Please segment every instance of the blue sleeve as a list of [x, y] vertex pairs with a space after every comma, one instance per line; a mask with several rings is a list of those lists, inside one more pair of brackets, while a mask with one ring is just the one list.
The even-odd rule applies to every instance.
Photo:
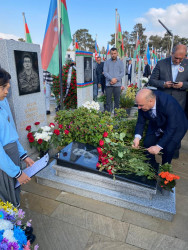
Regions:
[[13, 177], [15, 177], [20, 171], [20, 167], [14, 164], [14, 163], [6, 153], [4, 150], [4, 149], [0, 141], [0, 168], [0, 169], [5, 172], [8, 176]]
[[16, 142], [18, 147], [19, 155], [20, 157], [24, 155], [25, 154], [27, 154], [27, 150], [26, 152], [20, 143], [18, 139]]

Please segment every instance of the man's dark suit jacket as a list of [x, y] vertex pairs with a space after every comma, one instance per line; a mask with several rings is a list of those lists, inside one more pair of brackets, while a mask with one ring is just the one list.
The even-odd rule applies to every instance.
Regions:
[[98, 83], [103, 84], [105, 84], [105, 78], [104, 74], [102, 74], [104, 70], [104, 62], [99, 63], [101, 64], [97, 64], [96, 70], [97, 80], [98, 78]]
[[182, 139], [186, 132], [188, 128], [188, 123], [187, 119], [183, 110], [176, 100], [171, 96], [162, 92], [158, 91], [155, 91], [156, 99], [156, 112], [157, 116], [154, 118], [150, 117], [149, 111], [145, 111], [145, 112], [140, 109], [138, 112], [138, 119], [135, 131], [135, 134], [138, 134], [142, 136], [144, 129], [146, 121], [147, 120], [149, 120], [148, 130], [147, 131], [147, 135], [152, 134], [154, 134], [159, 128], [163, 130], [164, 134], [163, 135], [159, 140], [157, 144], [163, 148], [172, 141], [179, 143]]
[[128, 74], [129, 63], [126, 69], [126, 75], [130, 75], [131, 77], [132, 73], [132, 63], [130, 69], [130, 74]]
[[152, 73], [152, 74], [148, 83], [149, 86], [153, 86], [158, 88], [157, 89], [171, 95], [172, 96], [177, 100], [183, 109], [185, 108], [186, 98], [186, 89], [188, 89], [188, 60], [184, 59], [180, 65], [184, 68], [184, 72], [179, 72], [175, 81], [178, 82], [183, 82], [183, 85], [181, 89], [168, 88], [164, 88], [164, 82], [169, 81], [173, 81], [172, 76], [171, 61], [171, 57], [169, 57], [158, 62]]
[[151, 70], [149, 65], [147, 65], [149, 64], [145, 65], [144, 72], [143, 76], [148, 78], [151, 74]]

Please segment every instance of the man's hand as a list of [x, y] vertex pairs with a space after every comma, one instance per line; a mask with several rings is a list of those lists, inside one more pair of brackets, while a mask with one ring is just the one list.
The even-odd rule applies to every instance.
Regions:
[[24, 159], [25, 164], [26, 162], [26, 167], [31, 166], [35, 163], [34, 162], [30, 157], [26, 157], [28, 158]]
[[109, 83], [112, 85], [116, 84], [117, 83], [117, 79], [116, 78], [112, 78], [111, 82]]
[[164, 87], [167, 88], [171, 88], [173, 85], [174, 84], [170, 81], [168, 81], [164, 83]]
[[133, 142], [132, 148], [133, 147], [134, 148], [139, 148], [140, 139], [136, 137]]
[[121, 87], [122, 92], [125, 88], [124, 86], [121, 86]]
[[150, 154], [154, 154], [155, 155], [159, 153], [161, 149], [159, 146], [152, 146], [147, 149]]
[[31, 178], [27, 176], [23, 171], [21, 175], [19, 178], [16, 179], [19, 181], [20, 185], [25, 184], [31, 180]]
[[178, 82], [178, 84], [173, 84], [172, 86], [173, 88], [178, 89], [182, 87], [183, 86], [183, 82]]
[[102, 87], [101, 86], [100, 82], [99, 84], [98, 82], [98, 88]]

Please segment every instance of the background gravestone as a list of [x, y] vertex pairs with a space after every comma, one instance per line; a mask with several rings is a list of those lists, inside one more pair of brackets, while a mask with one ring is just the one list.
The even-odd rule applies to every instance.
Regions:
[[92, 52], [80, 51], [76, 51], [76, 61], [77, 81], [77, 107], [81, 107], [80, 106], [87, 101], [93, 101], [93, 58], [93, 54]]
[[[17, 129], [19, 136], [20, 142], [23, 146], [28, 152], [29, 155], [35, 152], [34, 148], [30, 149], [29, 143], [27, 139], [27, 132], [25, 129], [27, 125], [31, 125], [33, 130], [37, 129], [34, 124], [36, 121], [40, 122], [40, 126], [47, 124], [46, 116], [45, 99], [43, 87], [43, 73], [41, 65], [40, 45], [39, 45], [22, 42], [19, 42], [11, 40], [0, 40], [0, 66], [10, 73], [11, 77], [10, 83], [11, 85], [10, 91], [8, 97], [8, 99], [14, 119]], [[31, 57], [32, 61], [33, 76], [32, 87], [30, 85], [23, 88], [22, 83], [20, 80], [20, 75], [23, 71], [23, 58], [25, 54], [29, 55]], [[21, 74], [21, 75], [23, 79], [23, 74]], [[22, 89], [22, 91], [19, 90]]]

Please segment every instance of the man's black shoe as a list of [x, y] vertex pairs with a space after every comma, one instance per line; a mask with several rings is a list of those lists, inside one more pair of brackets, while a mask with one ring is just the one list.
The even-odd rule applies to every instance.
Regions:
[[179, 157], [179, 150], [178, 150], [174, 152], [173, 159], [178, 159]]
[[46, 115], [50, 115], [51, 113], [48, 109], [46, 112]]

